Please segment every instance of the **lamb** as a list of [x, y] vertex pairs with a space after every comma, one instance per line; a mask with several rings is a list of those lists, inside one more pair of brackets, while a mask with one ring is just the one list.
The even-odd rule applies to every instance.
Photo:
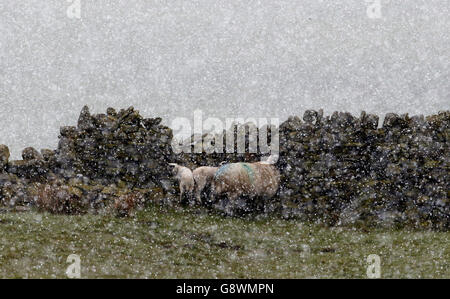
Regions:
[[173, 166], [173, 174], [178, 181], [179, 182], [180, 196], [180, 202], [182, 201], [184, 193], [193, 194], [195, 182], [194, 184], [194, 178], [192, 172], [189, 168], [179, 165], [175, 163], [169, 163], [169, 165]]
[[205, 188], [206, 186], [210, 185], [213, 179], [215, 174], [219, 168], [217, 167], [206, 166], [202, 166], [195, 169], [194, 168], [193, 174], [195, 185], [194, 191], [196, 200], [200, 205], [201, 203], [201, 193]]
[[219, 168], [214, 176], [212, 183], [212, 196], [226, 193], [230, 201], [235, 201], [239, 196], [246, 195], [253, 197], [260, 196], [270, 198], [274, 196], [279, 188], [280, 180], [280, 174], [278, 170], [274, 165], [277, 160], [276, 155], [264, 161], [252, 163], [232, 163], [223, 165]]

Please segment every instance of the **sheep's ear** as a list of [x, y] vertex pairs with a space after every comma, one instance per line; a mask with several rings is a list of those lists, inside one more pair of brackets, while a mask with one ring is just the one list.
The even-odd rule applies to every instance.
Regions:
[[167, 163], [171, 166], [175, 166], [174, 167], [178, 165], [175, 163]]
[[270, 158], [271, 164], [276, 164], [278, 162], [279, 158], [279, 154], [271, 154]]
[[276, 164], [279, 158], [279, 155], [277, 154], [271, 154], [270, 156], [262, 158], [260, 162], [264, 164]]

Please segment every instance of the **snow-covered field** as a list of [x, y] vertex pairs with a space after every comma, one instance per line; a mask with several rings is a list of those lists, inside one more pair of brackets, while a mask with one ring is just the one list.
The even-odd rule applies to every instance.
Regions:
[[0, 214], [0, 278], [64, 278], [71, 263], [66, 261], [69, 255], [76, 254], [80, 257], [81, 278], [367, 278], [368, 256], [376, 253], [380, 258], [380, 274], [382, 278], [450, 278], [450, 234], [444, 232], [396, 230], [363, 230], [347, 228], [327, 228], [323, 226], [270, 218], [254, 219], [231, 218], [207, 213], [204, 209], [162, 208], [151, 205], [132, 218], [117, 218], [106, 215], [93, 215], [73, 216], [42, 214], [33, 212]]

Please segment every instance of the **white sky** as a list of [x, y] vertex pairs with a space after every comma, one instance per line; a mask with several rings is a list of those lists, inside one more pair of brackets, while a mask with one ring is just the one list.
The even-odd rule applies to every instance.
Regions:
[[56, 148], [59, 126], [75, 125], [82, 106], [88, 104], [94, 113], [104, 112], [108, 106], [123, 108], [133, 105], [146, 117], [161, 116], [167, 125], [176, 116], [193, 117], [194, 109], [202, 109], [204, 116], [227, 117], [278, 117], [284, 120], [290, 115], [303, 115], [304, 110], [323, 108], [326, 114], [337, 111], [348, 111], [356, 115], [362, 110], [382, 116], [387, 112], [427, 114], [450, 109], [450, 0], [381, 0], [381, 19], [370, 19], [366, 12], [368, 4], [365, 0], [332, 1], [328, 0], [280, 1], [221, 1], [215, 0], [193, 1], [132, 1], [81, 0], [81, 19], [71, 19], [65, 14], [70, 2], [59, 0], [0, 0], [0, 143], [9, 145], [14, 158], [18, 158], [22, 149], [27, 146]]

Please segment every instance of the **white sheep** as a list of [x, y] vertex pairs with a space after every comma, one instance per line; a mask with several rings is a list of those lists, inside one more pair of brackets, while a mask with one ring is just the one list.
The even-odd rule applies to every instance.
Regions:
[[194, 179], [192, 172], [189, 168], [179, 165], [175, 163], [169, 163], [169, 165], [173, 166], [173, 174], [178, 181], [179, 182], [180, 196], [180, 202], [182, 201], [183, 195], [185, 192], [189, 194], [193, 194], [195, 184]]
[[218, 168], [219, 167], [204, 166], [194, 169], [193, 174], [193, 175], [195, 183], [194, 194], [195, 192], [195, 197], [198, 203], [201, 204], [201, 192], [209, 185], [210, 185]]
[[253, 163], [233, 163], [222, 165], [216, 172], [212, 181], [212, 192], [211, 197], [225, 193], [226, 193], [230, 201], [235, 201], [240, 195], [247, 195], [251, 197], [260, 196], [270, 198], [274, 196], [279, 188], [280, 180], [280, 173], [274, 164], [278, 161], [278, 155], [272, 155], [267, 160]]

